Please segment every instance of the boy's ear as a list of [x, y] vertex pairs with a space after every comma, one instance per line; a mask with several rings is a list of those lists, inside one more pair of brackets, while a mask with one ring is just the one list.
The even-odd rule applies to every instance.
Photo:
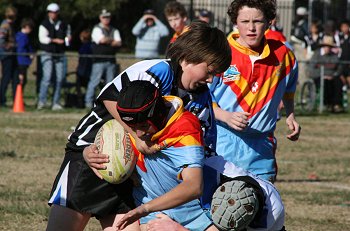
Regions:
[[188, 18], [187, 17], [183, 17], [183, 21], [184, 23], [187, 22]]

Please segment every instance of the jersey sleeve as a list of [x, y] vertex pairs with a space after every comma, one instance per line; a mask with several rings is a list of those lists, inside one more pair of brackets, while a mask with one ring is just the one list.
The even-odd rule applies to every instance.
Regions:
[[291, 69], [288, 78], [288, 80], [285, 93], [283, 97], [283, 99], [294, 99], [294, 96], [296, 89], [298, 78], [298, 62], [295, 56], [291, 50], [290, 49], [288, 53], [286, 56], [286, 62], [289, 62], [289, 65], [291, 65]]
[[104, 100], [113, 101], [117, 101], [117, 98], [119, 94], [119, 92], [118, 90], [113, 83], [114, 82], [110, 82], [110, 84], [106, 86], [97, 98], [97, 100], [103, 102]]
[[213, 79], [212, 83], [208, 84], [209, 89], [211, 97], [212, 97], [212, 101], [213, 107], [217, 107], [218, 105], [216, 98], [217, 94], [218, 96], [218, 91], [219, 87], [217, 86], [220, 86], [222, 84], [222, 80], [221, 76], [215, 76]]

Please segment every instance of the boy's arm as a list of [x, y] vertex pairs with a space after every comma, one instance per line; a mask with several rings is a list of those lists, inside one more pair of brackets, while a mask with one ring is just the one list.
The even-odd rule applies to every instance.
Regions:
[[160, 211], [176, 207], [198, 198], [201, 196], [203, 187], [202, 170], [201, 168], [184, 168], [181, 174], [183, 181], [178, 185], [170, 191], [157, 198], [152, 200], [145, 204], [143, 204], [135, 209], [128, 212], [116, 225], [119, 231], [123, 229], [130, 224], [136, 221], [140, 218], [145, 216], [152, 212]]
[[225, 123], [232, 128], [237, 131], [243, 131], [248, 125], [248, 118], [250, 115], [250, 113], [246, 112], [229, 112], [225, 110], [220, 108], [219, 106], [214, 106], [216, 107], [213, 107], [214, 114], [216, 119]]
[[202, 175], [202, 168], [184, 168], [181, 174], [183, 181], [178, 185], [170, 191], [159, 197], [143, 205], [148, 213], [164, 210], [176, 207], [192, 200], [197, 199], [202, 195], [203, 184]]

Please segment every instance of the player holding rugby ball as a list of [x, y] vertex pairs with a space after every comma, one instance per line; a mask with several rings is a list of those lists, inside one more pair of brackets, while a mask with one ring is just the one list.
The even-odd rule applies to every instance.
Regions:
[[[212, 81], [213, 75], [217, 72], [222, 72], [228, 68], [231, 60], [231, 52], [225, 34], [219, 30], [201, 22], [197, 22], [190, 25], [190, 30], [180, 36], [170, 47], [167, 54], [169, 59], [146, 60], [137, 63], [128, 68], [105, 86], [95, 100], [93, 108], [82, 118], [69, 138], [66, 148], [66, 154], [52, 189], [49, 202], [51, 208], [47, 230], [83, 230], [91, 217], [98, 218], [104, 231], [112, 228], [114, 223], [118, 221], [122, 215], [134, 208], [132, 193], [132, 183], [130, 179], [120, 184], [114, 185], [102, 180], [96, 169], [104, 169], [103, 163], [108, 162], [108, 156], [93, 152], [84, 157], [82, 153], [84, 149], [91, 150], [90, 145], [94, 143], [95, 137], [99, 129], [105, 122], [114, 118], [121, 121], [116, 109], [119, 92], [131, 82], [138, 80], [148, 81], [159, 89], [162, 96], [171, 94], [179, 96], [183, 99], [185, 108], [195, 114], [201, 121], [202, 129], [208, 134], [211, 129], [216, 129], [211, 106], [210, 95], [206, 84]], [[129, 128], [124, 124], [125, 128], [134, 136], [137, 149], [145, 153], [152, 153], [157, 151], [153, 144], [142, 140]], [[138, 230], [138, 222], [131, 225], [124, 230]], [[206, 135], [206, 142], [214, 138]]]

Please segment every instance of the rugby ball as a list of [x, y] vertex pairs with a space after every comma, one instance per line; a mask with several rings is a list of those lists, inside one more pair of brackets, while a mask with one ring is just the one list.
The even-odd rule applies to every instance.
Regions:
[[135, 167], [137, 158], [133, 150], [131, 141], [129, 135], [120, 124], [117, 120], [113, 119], [106, 122], [98, 131], [94, 142], [98, 149], [100, 153], [109, 155], [109, 163], [105, 163], [107, 169], [103, 170], [99, 170], [99, 172], [106, 181], [113, 184], [119, 184], [125, 181], [132, 173]]

